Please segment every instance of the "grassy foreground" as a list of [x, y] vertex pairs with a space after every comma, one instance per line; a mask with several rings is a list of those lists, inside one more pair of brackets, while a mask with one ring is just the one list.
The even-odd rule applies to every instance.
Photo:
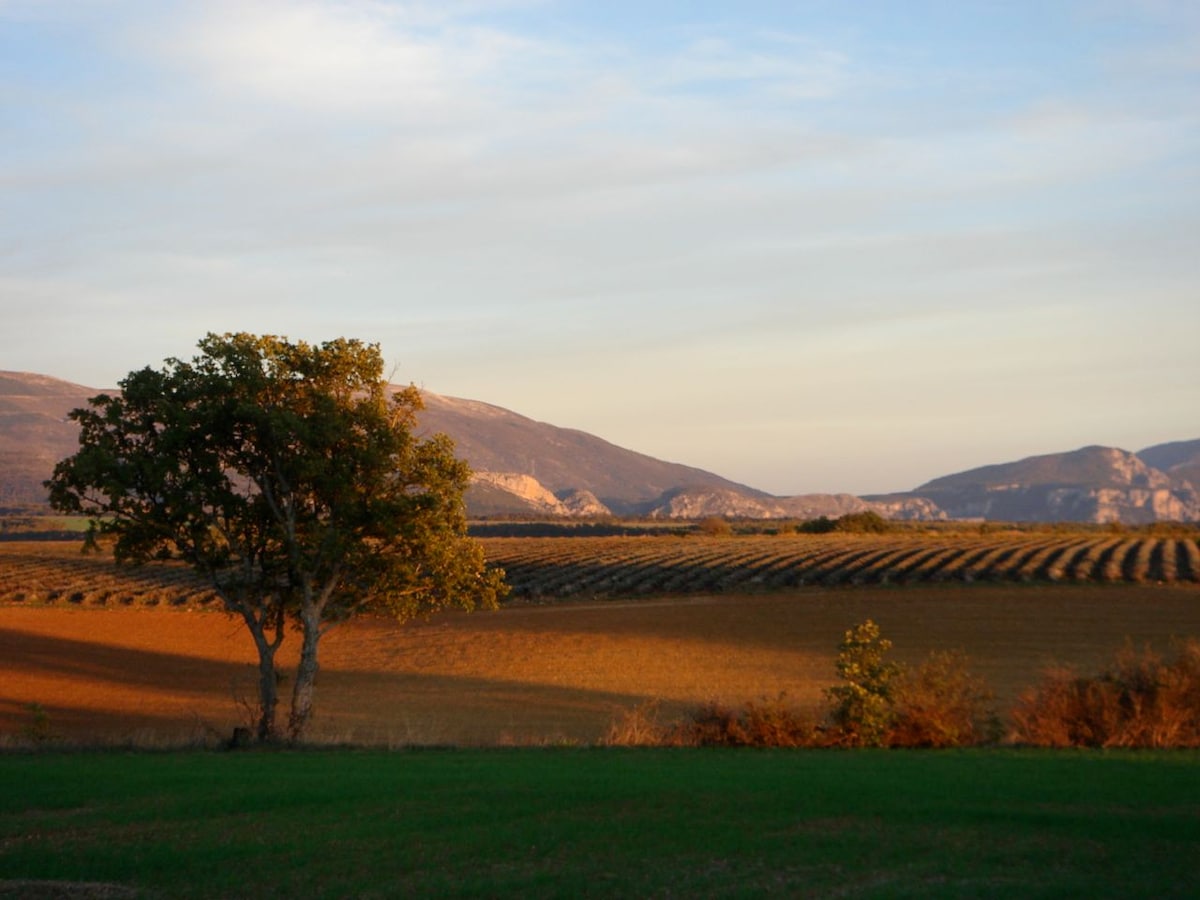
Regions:
[[[1003, 751], [937, 752], [803, 752], [525, 749], [472, 751], [29, 754], [0, 756], [0, 896], [284, 897], [499, 896], [1108, 896], [1197, 896], [1200, 892], [1200, 753], [1119, 753]], [[90, 882], [94, 893], [40, 893], [31, 880]]]

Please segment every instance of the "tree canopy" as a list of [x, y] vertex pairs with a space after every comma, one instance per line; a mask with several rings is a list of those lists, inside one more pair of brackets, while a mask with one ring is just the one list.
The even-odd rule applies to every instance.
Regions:
[[274, 658], [290, 625], [299, 626], [302, 644], [288, 725], [289, 737], [299, 740], [311, 715], [320, 636], [332, 625], [368, 610], [405, 619], [440, 606], [494, 607], [504, 590], [503, 573], [486, 567], [481, 548], [467, 536], [463, 498], [470, 472], [444, 434], [421, 438], [414, 432], [422, 398], [414, 386], [393, 391], [385, 381], [379, 346], [342, 338], [317, 345], [242, 333], [205, 336], [191, 362], [168, 358], [162, 369], [143, 368], [120, 381], [120, 394], [96, 396], [70, 416], [80, 425], [79, 451], [59, 463], [47, 484], [53, 506], [64, 512], [91, 514], [96, 533], [113, 536], [116, 561], [135, 564], [158, 558], [180, 558], [209, 577], [228, 612], [243, 618], [259, 655], [259, 740], [277, 738], [278, 675]]

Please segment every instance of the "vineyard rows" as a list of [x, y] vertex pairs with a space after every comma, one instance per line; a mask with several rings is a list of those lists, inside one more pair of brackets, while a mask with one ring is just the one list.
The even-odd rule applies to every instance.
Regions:
[[606, 538], [494, 538], [483, 540], [489, 559], [506, 570], [514, 595], [529, 598], [581, 595], [608, 596], [779, 589], [811, 585], [836, 585], [990, 581], [1027, 582], [1150, 582], [1200, 584], [1200, 547], [1195, 539], [1096, 535], [957, 535], [895, 535], [765, 536], [730, 538], [674, 537]]
[[94, 606], [121, 605], [194, 607], [220, 604], [207, 581], [181, 563], [154, 563], [139, 567], [116, 567], [109, 555], [83, 555], [78, 543], [59, 544], [47, 542], [31, 543], [0, 543], [0, 604], [62, 604]]
[[[622, 596], [783, 589], [809, 585], [836, 585], [990, 581], [1025, 582], [1146, 582], [1200, 584], [1200, 548], [1196, 539], [1105, 535], [897, 535], [753, 536], [730, 538], [686, 537], [482, 538], [489, 560], [505, 569], [515, 597]], [[81, 555], [78, 544], [0, 543], [0, 604], [216, 606], [219, 602], [205, 581], [182, 565], [164, 563], [117, 569], [106, 555]]]

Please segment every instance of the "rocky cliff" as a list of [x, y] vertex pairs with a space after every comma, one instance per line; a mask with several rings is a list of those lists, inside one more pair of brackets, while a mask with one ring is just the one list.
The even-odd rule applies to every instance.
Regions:
[[1188, 481], [1193, 488], [1200, 490], [1200, 440], [1174, 442], [1152, 446], [1138, 452], [1137, 456], [1146, 464], [1162, 471], [1176, 481]]
[[1016, 462], [987, 466], [929, 481], [910, 493], [933, 502], [951, 518], [1046, 522], [1066, 521], [1142, 523], [1161, 520], [1194, 521], [1200, 519], [1200, 497], [1192, 485], [1146, 464], [1138, 455], [1115, 448], [1093, 446], [1070, 452], [1030, 457]]

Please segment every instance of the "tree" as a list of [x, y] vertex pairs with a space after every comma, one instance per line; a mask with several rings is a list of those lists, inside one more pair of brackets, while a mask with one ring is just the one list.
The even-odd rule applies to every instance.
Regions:
[[897, 680], [904, 672], [900, 666], [885, 659], [893, 643], [882, 636], [878, 625], [868, 619], [845, 633], [836, 662], [836, 671], [843, 683], [825, 691], [833, 706], [831, 713], [833, 721], [852, 745], [882, 746], [894, 719], [893, 696]]
[[100, 394], [69, 415], [80, 425], [79, 451], [58, 464], [47, 485], [55, 509], [91, 515], [93, 532], [113, 536], [116, 562], [139, 564], [152, 559], [181, 558], [209, 578], [227, 611], [243, 620], [258, 650], [259, 741], [277, 740], [278, 675], [274, 660], [290, 624], [299, 628], [301, 645], [287, 728], [288, 738], [299, 741], [312, 714], [320, 638], [330, 627], [367, 610], [405, 619], [440, 606], [494, 607], [504, 591], [503, 572], [486, 568], [481, 548], [467, 537], [463, 499], [470, 468], [454, 456], [452, 441], [440, 434], [423, 440], [413, 434], [421, 397], [411, 385], [389, 396], [378, 346], [343, 338], [317, 345], [243, 333], [205, 336], [191, 363], [169, 358], [161, 371], [148, 367], [127, 375], [117, 396]]
[[723, 517], [714, 515], [706, 517], [698, 523], [698, 530], [703, 534], [709, 536], [727, 536], [731, 534], [733, 530], [731, 525], [728, 520]]

